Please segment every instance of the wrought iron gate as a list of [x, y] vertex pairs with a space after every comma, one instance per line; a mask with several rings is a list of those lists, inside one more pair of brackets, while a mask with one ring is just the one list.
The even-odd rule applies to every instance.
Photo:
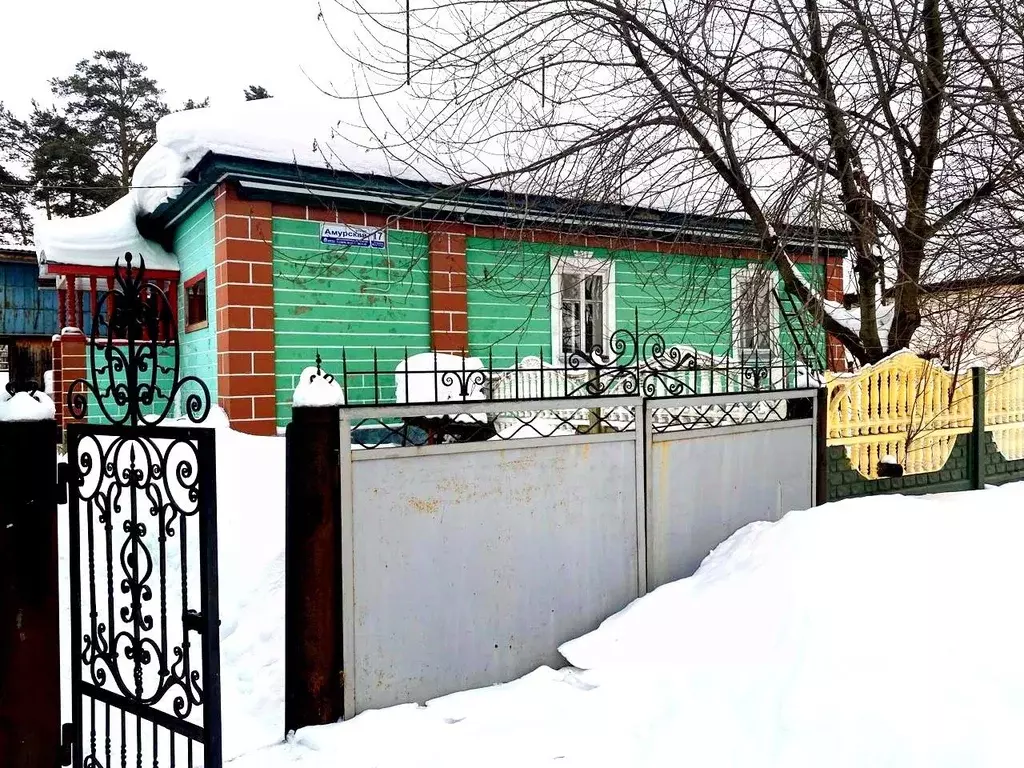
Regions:
[[[129, 253], [124, 269], [116, 268], [116, 287], [98, 302], [86, 355], [89, 377], [73, 382], [66, 397], [71, 416], [91, 423], [71, 423], [67, 430], [69, 474], [73, 764], [77, 768], [128, 766], [221, 766], [221, 729], [216, 514], [215, 435], [212, 429], [197, 427], [210, 410], [209, 392], [195, 377], [180, 377], [174, 309], [159, 288], [144, 281], [144, 264], [133, 270]], [[163, 423], [181, 398], [190, 424]]]

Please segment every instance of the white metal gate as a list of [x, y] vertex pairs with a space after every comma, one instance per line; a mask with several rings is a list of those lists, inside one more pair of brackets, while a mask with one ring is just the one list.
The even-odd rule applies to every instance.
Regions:
[[[596, 627], [604, 618], [658, 585], [691, 575], [708, 552], [750, 521], [779, 519], [787, 510], [810, 507], [815, 499], [815, 389], [770, 393], [776, 417], [754, 420], [718, 418], [732, 408], [762, 408], [766, 393], [695, 396], [683, 398], [599, 397], [501, 402], [502, 411], [513, 413], [616, 413], [620, 428], [534, 438], [399, 447], [361, 446], [352, 429], [368, 422], [393, 425], [404, 420], [457, 419], [468, 409], [465, 403], [342, 408], [341, 447], [343, 568], [342, 585], [346, 717], [371, 708], [416, 701], [515, 678], [542, 664], [561, 666], [557, 646]], [[700, 424], [680, 413], [716, 414], [715, 422]]]

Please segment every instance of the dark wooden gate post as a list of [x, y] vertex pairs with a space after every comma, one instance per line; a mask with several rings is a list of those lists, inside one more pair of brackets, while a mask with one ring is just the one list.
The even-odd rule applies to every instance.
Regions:
[[293, 418], [286, 431], [286, 562], [285, 730], [289, 731], [306, 726], [335, 722], [343, 716], [341, 593], [340, 441], [338, 407], [302, 407], [293, 409]]
[[7, 768], [50, 768], [59, 764], [61, 728], [57, 516], [56, 430], [53, 418], [41, 421], [0, 422], [0, 766]]

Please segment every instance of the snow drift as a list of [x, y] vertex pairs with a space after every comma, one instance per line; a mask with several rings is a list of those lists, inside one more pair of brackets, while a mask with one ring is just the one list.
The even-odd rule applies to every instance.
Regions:
[[[222, 552], [222, 574], [245, 571], [249, 589], [225, 614], [225, 734], [229, 757], [247, 752], [235, 765], [247, 768], [297, 763], [320, 766], [470, 766], [593, 765], [812, 766], [999, 766], [1024, 764], [1024, 667], [1019, 662], [1024, 623], [1014, 606], [1024, 570], [1016, 545], [1024, 533], [1024, 484], [981, 492], [924, 498], [888, 497], [848, 501], [787, 515], [781, 522], [748, 525], [716, 549], [693, 577], [663, 586], [559, 650], [572, 666], [560, 671], [544, 668], [507, 684], [361, 715], [349, 722], [298, 731], [285, 745], [256, 749], [279, 736], [284, 713], [280, 692], [283, 669], [283, 560], [271, 551], [281, 526], [263, 504], [262, 526], [246, 525], [238, 540], [258, 535], [264, 551], [261, 570]], [[246, 494], [259, 495], [251, 479], [264, 475], [251, 473]]]

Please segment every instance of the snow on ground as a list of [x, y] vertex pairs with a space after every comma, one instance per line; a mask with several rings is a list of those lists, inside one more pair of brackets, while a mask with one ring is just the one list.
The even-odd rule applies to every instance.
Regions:
[[435, 352], [413, 354], [399, 363], [395, 371], [395, 402], [400, 404], [411, 403], [423, 403], [477, 401], [486, 399], [481, 388], [486, 379], [482, 359]]
[[[267, 768], [284, 765], [365, 767], [403, 766], [665, 766], [919, 766], [927, 768], [1024, 765], [1024, 620], [1015, 608], [1024, 568], [1017, 546], [1024, 532], [1024, 484], [975, 493], [919, 498], [887, 497], [848, 501], [790, 514], [777, 524], [755, 523], [743, 529], [712, 553], [695, 576], [660, 588], [604, 622], [597, 630], [561, 647], [571, 666], [561, 670], [542, 668], [512, 683], [361, 715], [348, 722], [298, 731], [286, 744], [252, 752], [232, 763], [238, 768]], [[277, 561], [254, 586], [252, 627], [273, 625], [279, 599], [269, 591]], [[225, 701], [226, 727], [238, 715]]]

